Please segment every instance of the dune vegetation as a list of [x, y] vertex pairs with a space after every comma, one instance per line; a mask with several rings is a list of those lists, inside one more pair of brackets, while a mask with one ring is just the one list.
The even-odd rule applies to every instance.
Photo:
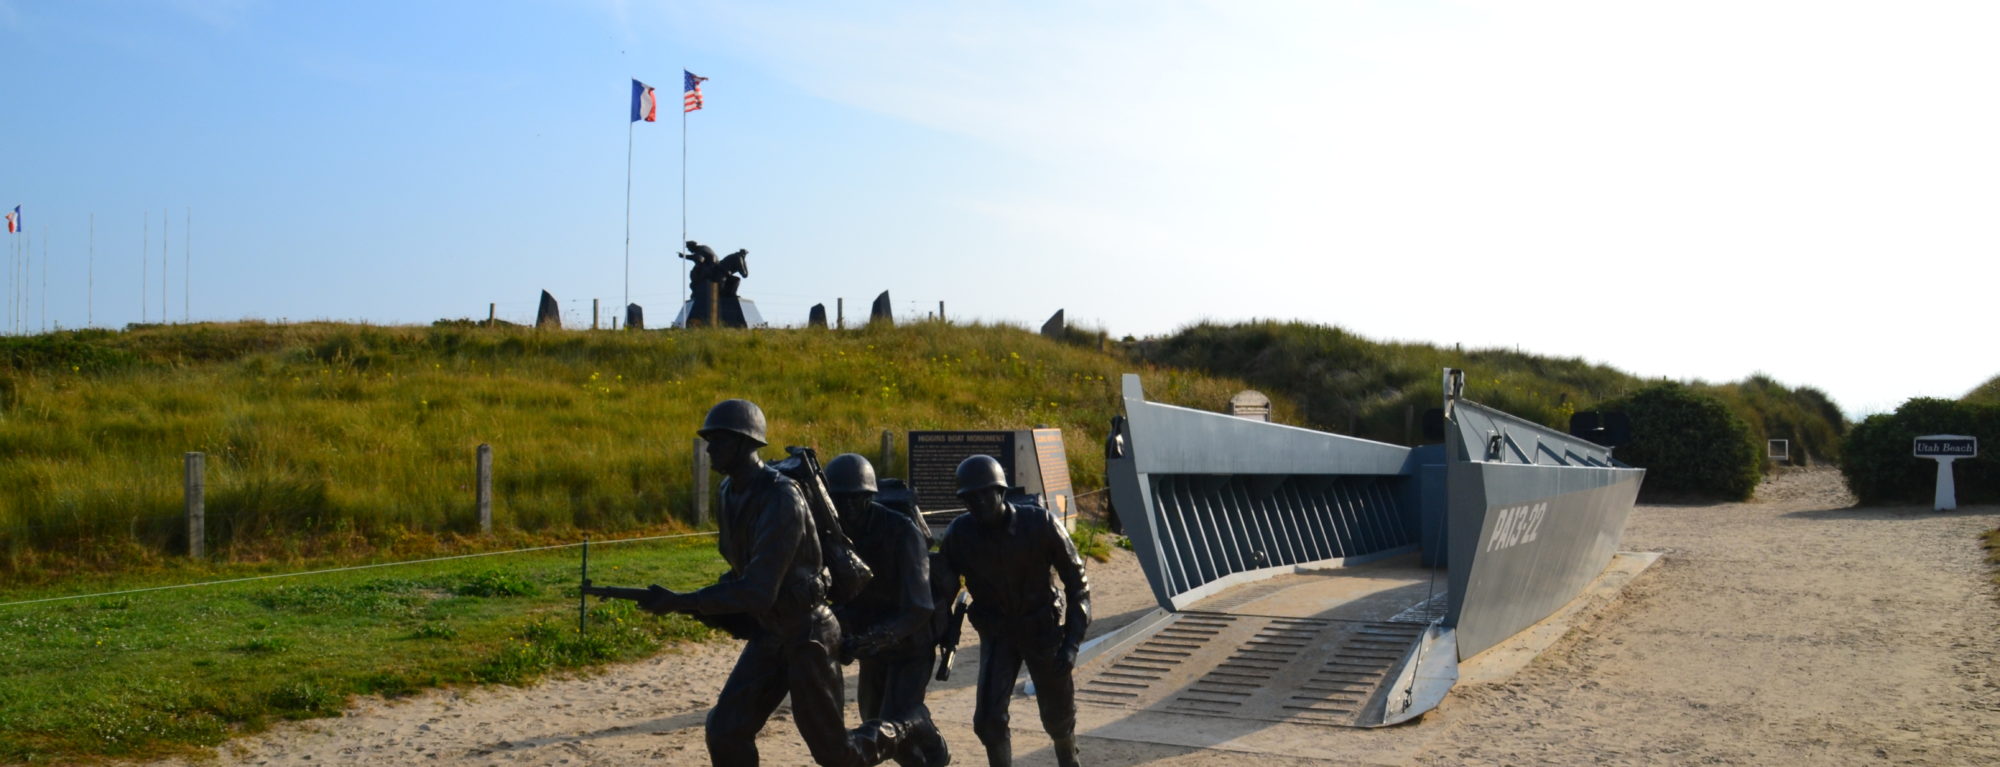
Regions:
[[[926, 429], [1006, 429], [1045, 425], [1064, 429], [1074, 482], [1081, 491], [1103, 486], [1101, 449], [1121, 375], [1134, 367], [1114, 357], [1010, 327], [927, 323], [846, 331], [772, 330], [685, 332], [542, 331], [440, 323], [435, 327], [237, 323], [68, 332], [0, 340], [0, 508], [0, 570], [22, 575], [87, 566], [121, 568], [184, 549], [182, 463], [185, 452], [205, 452], [209, 549], [217, 561], [308, 558], [481, 545], [474, 538], [474, 450], [484, 442], [494, 449], [494, 525], [502, 544], [598, 532], [675, 529], [691, 507], [693, 434], [708, 406], [730, 396], [751, 399], [768, 412], [774, 446], [809, 445], [825, 457], [849, 451], [878, 456], [881, 432]], [[1215, 410], [1245, 383], [1208, 375], [1153, 368], [1144, 372], [1150, 398]], [[907, 465], [900, 449], [883, 476], [902, 476]], [[1294, 418], [1295, 406], [1280, 396], [1279, 417]]]
[[[1417, 438], [1409, 416], [1439, 405], [1442, 367], [1466, 369], [1468, 398], [1553, 427], [1567, 428], [1569, 416], [1661, 382], [1576, 358], [1545, 357], [1507, 349], [1458, 349], [1420, 343], [1380, 342], [1357, 336], [1340, 328], [1299, 322], [1262, 321], [1237, 324], [1195, 323], [1167, 337], [1130, 342], [1131, 353], [1145, 361], [1246, 379], [1268, 394], [1287, 396], [1299, 404], [1306, 425], [1405, 445]], [[1794, 462], [1831, 463], [1838, 460], [1841, 436], [1848, 427], [1839, 409], [1822, 391], [1809, 386], [1788, 387], [1764, 375], [1754, 375], [1742, 381], [1722, 384], [1688, 382], [1688, 389], [1721, 400], [1750, 427], [1757, 445], [1774, 438], [1790, 439]]]

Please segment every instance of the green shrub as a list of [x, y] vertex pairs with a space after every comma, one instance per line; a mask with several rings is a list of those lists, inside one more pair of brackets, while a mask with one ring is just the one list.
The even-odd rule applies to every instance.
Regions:
[[1621, 461], [1648, 469], [1641, 492], [1650, 500], [1694, 498], [1734, 500], [1747, 499], [1761, 478], [1763, 454], [1748, 425], [1717, 397], [1677, 383], [1660, 383], [1598, 406], [1601, 410], [1626, 412], [1632, 424], [1632, 442], [1615, 451]]
[[1960, 504], [2000, 501], [2000, 464], [1989, 452], [2000, 435], [2000, 406], [1932, 398], [1913, 398], [1892, 413], [1873, 415], [1853, 427], [1844, 443], [1841, 467], [1851, 491], [1865, 504], [1929, 502], [1935, 495], [1936, 462], [1912, 456], [1914, 437], [1936, 434], [1971, 435], [1981, 440], [1981, 454], [1974, 459], [1954, 461], [1954, 486]]

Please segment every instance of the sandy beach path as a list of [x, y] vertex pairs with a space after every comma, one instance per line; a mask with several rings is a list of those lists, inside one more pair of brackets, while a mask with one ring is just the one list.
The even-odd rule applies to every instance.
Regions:
[[[1491, 684], [1461, 684], [1441, 707], [1414, 724], [1372, 731], [1318, 727], [1324, 755], [1314, 758], [1187, 748], [1084, 736], [1083, 759], [1089, 765], [1215, 765], [1251, 767], [1334, 764], [2000, 764], [2000, 608], [1977, 535], [2000, 523], [2000, 507], [1971, 507], [1943, 515], [1924, 508], [1854, 508], [1834, 471], [1787, 472], [1765, 483], [1752, 503], [1637, 508], [1621, 548], [1665, 554], [1617, 597], [1591, 606], [1566, 635], [1525, 668]], [[340, 718], [288, 724], [224, 745], [202, 760], [170, 760], [160, 765], [442, 764], [459, 765], [707, 764], [700, 723], [737, 651], [734, 642], [679, 647], [639, 663], [529, 687], [431, 692], [400, 701], [360, 700]], [[1118, 551], [1112, 562], [1091, 567], [1099, 632], [1144, 614], [1152, 602], [1133, 557]], [[985, 763], [969, 724], [973, 647], [967, 646], [952, 683], [933, 688], [933, 706], [960, 765]], [[1016, 764], [1053, 764], [1030, 700], [1015, 699]], [[766, 765], [810, 764], [783, 710], [758, 740]]]

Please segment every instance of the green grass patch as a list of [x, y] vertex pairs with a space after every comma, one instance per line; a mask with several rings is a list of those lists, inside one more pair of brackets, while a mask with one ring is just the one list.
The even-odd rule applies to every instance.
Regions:
[[[578, 551], [564, 550], [373, 569], [0, 608], [0, 763], [61, 762], [102, 758], [142, 759], [214, 745], [233, 735], [259, 730], [274, 721], [335, 715], [357, 694], [405, 695], [425, 688], [476, 683], [522, 684], [549, 673], [644, 657], [673, 641], [710, 639], [709, 629], [681, 616], [656, 617], [637, 612], [629, 602], [591, 602], [588, 633], [577, 633]], [[709, 583], [724, 569], [710, 537], [592, 546], [592, 577], [602, 583], [639, 586], [656, 583], [683, 590]], [[0, 602], [62, 595], [56, 589], [10, 590]], [[94, 586], [161, 586], [159, 577], [148, 575]]]
[[1100, 562], [1108, 562], [1110, 558], [1110, 548], [1106, 540], [1109, 536], [1107, 529], [1091, 523], [1078, 522], [1071, 531], [1071, 540], [1081, 556]]

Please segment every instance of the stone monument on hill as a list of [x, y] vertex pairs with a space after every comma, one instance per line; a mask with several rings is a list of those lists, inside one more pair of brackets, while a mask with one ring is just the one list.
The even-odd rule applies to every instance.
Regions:
[[889, 291], [885, 290], [875, 298], [870, 311], [869, 323], [873, 324], [879, 322], [894, 325], [892, 305]]
[[537, 328], [554, 329], [561, 329], [560, 309], [558, 302], [547, 290], [541, 292], [535, 325]]

